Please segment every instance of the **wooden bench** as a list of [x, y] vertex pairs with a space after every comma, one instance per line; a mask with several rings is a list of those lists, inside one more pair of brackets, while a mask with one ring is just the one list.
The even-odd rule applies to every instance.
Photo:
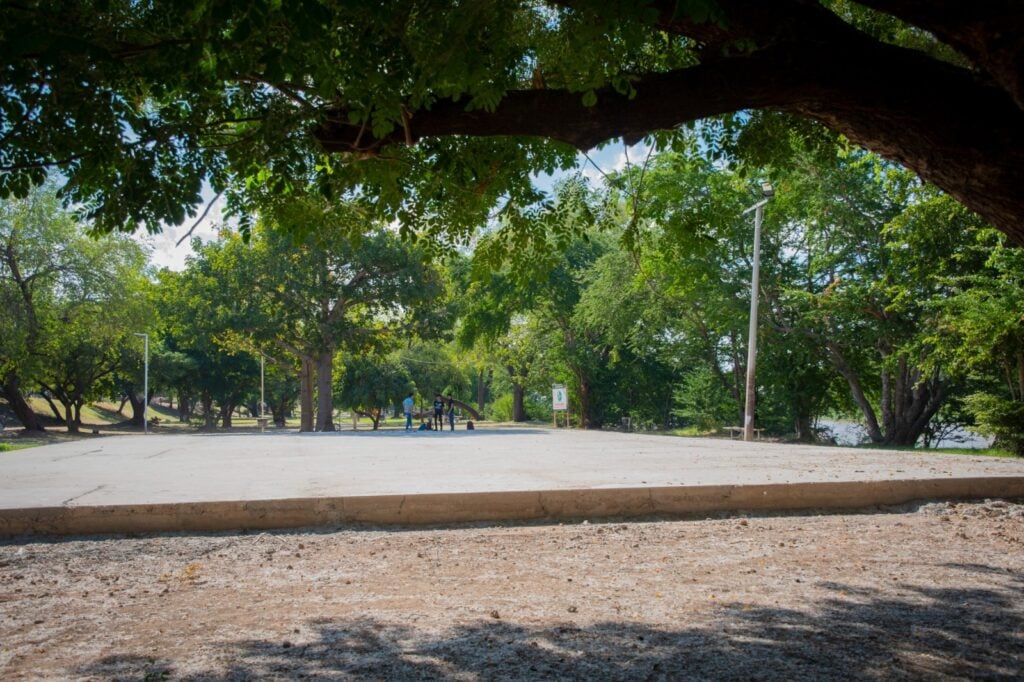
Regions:
[[[741, 438], [744, 433], [744, 427], [740, 426], [728, 426], [724, 427], [729, 433], [731, 438]], [[761, 436], [763, 429], [759, 428], [754, 428], [755, 440], [761, 440]]]

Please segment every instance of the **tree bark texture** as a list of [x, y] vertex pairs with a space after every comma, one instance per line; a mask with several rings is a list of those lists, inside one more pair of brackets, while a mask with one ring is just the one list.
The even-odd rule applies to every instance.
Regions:
[[68, 433], [80, 433], [79, 424], [75, 417], [73, 402], [68, 402], [64, 404], [65, 410], [65, 421]]
[[512, 422], [523, 422], [527, 421], [527, 416], [524, 403], [524, 388], [522, 384], [513, 382], [513, 401]]
[[190, 400], [188, 396], [183, 394], [179, 394], [178, 403], [178, 407], [179, 421], [184, 423], [190, 419], [192, 410]]
[[324, 352], [318, 356], [316, 365], [317, 383], [317, 406], [316, 431], [335, 431], [336, 427], [333, 421], [333, 362], [334, 356], [333, 352]]
[[13, 373], [9, 373], [0, 387], [0, 392], [7, 401], [15, 415], [25, 430], [30, 431], [45, 431], [43, 425], [23, 395], [18, 377]]
[[286, 415], [287, 405], [283, 402], [270, 401], [268, 405], [271, 411], [274, 425], [277, 427], [282, 428], [286, 426]]
[[211, 430], [215, 428], [215, 415], [213, 411], [213, 401], [212, 396], [205, 394], [202, 397], [202, 401], [204, 416], [204, 428]]
[[309, 358], [304, 357], [301, 361], [300, 376], [300, 432], [312, 432], [314, 428], [314, 416], [315, 412], [314, 401], [314, 377], [316, 370], [314, 362]]
[[132, 416], [130, 421], [134, 426], [143, 427], [144, 425], [145, 413], [145, 403], [144, 399], [132, 392], [127, 395], [127, 399], [131, 406], [132, 412]]
[[223, 428], [227, 429], [232, 427], [233, 423], [232, 421], [234, 408], [235, 406], [230, 403], [221, 406], [222, 429]]
[[484, 369], [478, 371], [477, 392], [477, 408], [478, 416], [473, 417], [479, 420], [484, 412], [486, 402], [487, 388], [492, 370], [487, 370], [486, 375]]
[[[826, 345], [830, 360], [849, 385], [852, 397], [864, 416], [869, 438], [875, 444], [914, 446], [948, 395], [949, 387], [936, 371], [926, 378], [919, 370], [910, 368], [905, 356], [898, 356], [893, 364], [894, 370], [887, 364], [883, 364], [881, 375], [880, 416], [876, 413], [863, 389], [859, 375], [847, 362], [839, 345], [830, 341]], [[883, 355], [883, 363], [888, 359]]]

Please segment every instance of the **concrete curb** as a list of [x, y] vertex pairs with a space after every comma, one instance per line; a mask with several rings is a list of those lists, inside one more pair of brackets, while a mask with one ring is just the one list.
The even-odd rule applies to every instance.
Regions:
[[854, 509], [927, 500], [995, 498], [1024, 498], [1024, 476], [870, 481], [814, 482], [779, 484], [650, 487], [359, 496], [279, 499], [244, 501], [224, 501], [31, 508], [0, 510], [0, 536], [170, 532], [284, 528], [352, 524], [416, 525], [470, 522], [677, 515], [717, 511], [797, 511], [807, 509]]

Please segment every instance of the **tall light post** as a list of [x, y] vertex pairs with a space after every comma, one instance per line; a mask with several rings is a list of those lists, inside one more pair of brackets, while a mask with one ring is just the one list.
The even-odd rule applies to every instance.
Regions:
[[263, 418], [264, 416], [264, 356], [261, 352], [260, 358], [261, 362], [261, 396], [259, 408], [259, 417]]
[[755, 433], [754, 415], [756, 407], [756, 367], [758, 311], [760, 255], [761, 229], [764, 207], [775, 192], [770, 183], [766, 182], [761, 184], [763, 199], [742, 212], [743, 215], [755, 211], [755, 219], [753, 265], [751, 283], [751, 295], [746, 382], [746, 393], [744, 415], [744, 441], [753, 441]]
[[149, 353], [148, 346], [148, 334], [144, 333], [133, 333], [136, 336], [144, 338], [144, 393], [143, 397], [144, 403], [144, 411], [143, 415], [144, 427], [144, 433], [148, 435], [148, 405], [149, 401], [148, 390], [148, 357]]

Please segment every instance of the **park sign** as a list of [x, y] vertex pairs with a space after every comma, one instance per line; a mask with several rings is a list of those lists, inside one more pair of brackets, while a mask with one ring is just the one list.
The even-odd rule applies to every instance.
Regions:
[[553, 410], [568, 410], [568, 397], [565, 385], [555, 384], [552, 389], [552, 394]]

